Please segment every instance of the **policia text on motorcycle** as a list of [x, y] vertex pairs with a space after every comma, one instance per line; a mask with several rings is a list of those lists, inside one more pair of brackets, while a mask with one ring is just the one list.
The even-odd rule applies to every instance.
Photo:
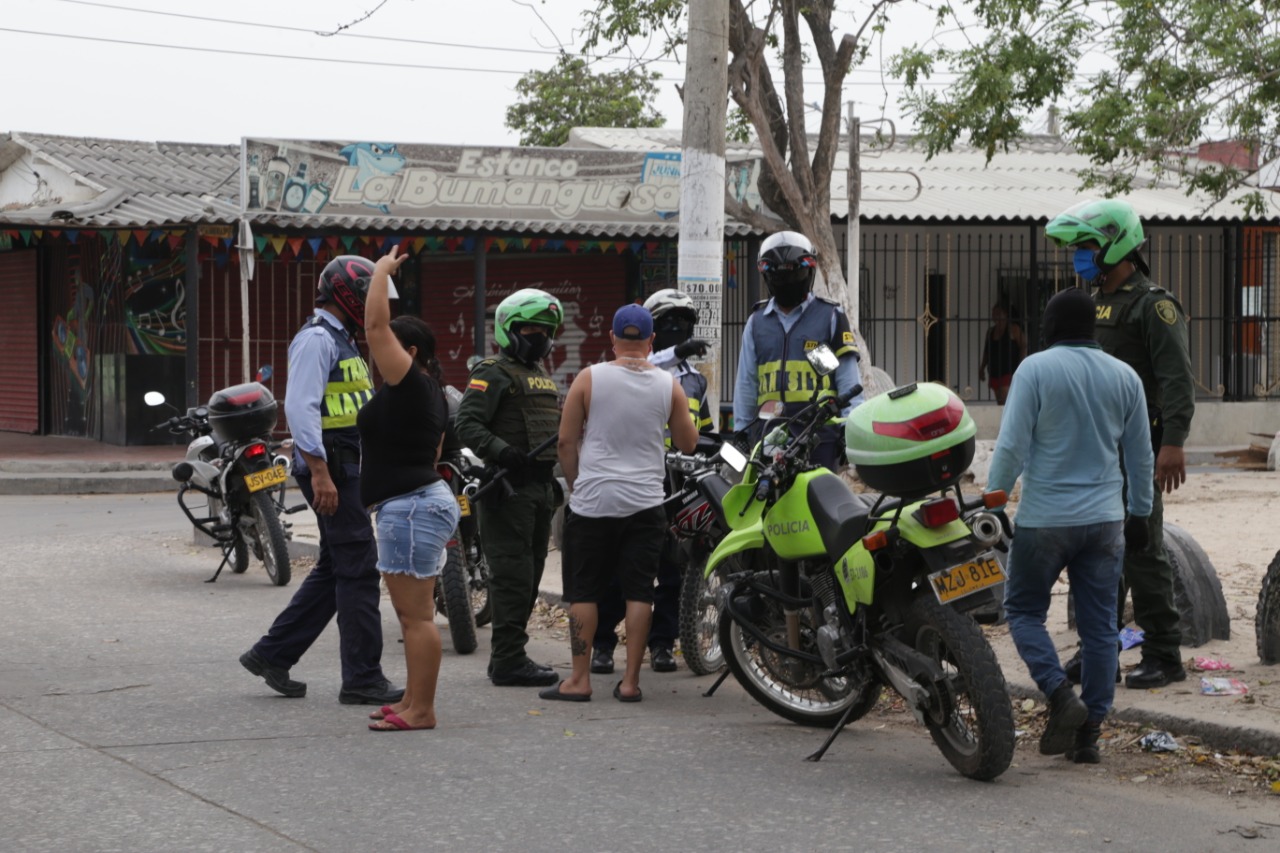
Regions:
[[563, 325], [563, 308], [557, 298], [538, 289], [522, 289], [503, 300], [495, 311], [494, 332], [501, 354], [476, 364], [458, 409], [455, 425], [459, 439], [487, 463], [507, 469], [512, 492], [501, 497], [496, 491], [478, 504], [481, 543], [490, 565], [490, 598], [492, 605], [492, 639], [489, 675], [495, 686], [547, 686], [559, 680], [550, 667], [531, 661], [526, 653], [528, 620], [535, 604], [547, 554], [553, 512], [559, 501], [553, 471], [556, 459], [554, 445], [534, 459], [528, 454], [559, 432], [559, 389], [542, 365]]
[[[1151, 428], [1151, 440], [1155, 456], [1155, 498], [1148, 522], [1147, 547], [1127, 548], [1118, 611], [1124, 612], [1124, 584], [1132, 591], [1135, 620], [1145, 633], [1141, 663], [1124, 679], [1128, 688], [1154, 688], [1187, 678], [1180, 657], [1179, 613], [1175, 605], [1173, 570], [1164, 549], [1162, 492], [1170, 493], [1186, 481], [1184, 447], [1194, 410], [1194, 379], [1189, 357], [1186, 315], [1175, 297], [1148, 279], [1149, 269], [1141, 253], [1145, 238], [1142, 224], [1132, 206], [1119, 200], [1085, 201], [1056, 216], [1045, 228], [1048, 238], [1076, 250], [1073, 261], [1077, 274], [1096, 288], [1096, 339], [1104, 351], [1131, 366], [1143, 383]], [[1066, 669], [1073, 680], [1079, 681], [1078, 659]]]

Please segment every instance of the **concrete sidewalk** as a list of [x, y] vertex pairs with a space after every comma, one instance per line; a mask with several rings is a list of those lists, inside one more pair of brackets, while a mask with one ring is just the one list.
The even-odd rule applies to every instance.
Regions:
[[[1237, 748], [1264, 755], [1280, 755], [1280, 703], [1271, 699], [1280, 683], [1280, 666], [1261, 666], [1254, 651], [1252, 624], [1245, 625], [1242, 613], [1234, 613], [1231, 641], [1211, 641], [1198, 649], [1183, 647], [1184, 660], [1202, 656], [1231, 660], [1254, 691], [1252, 697], [1199, 696], [1199, 673], [1188, 671], [1188, 680], [1159, 690], [1137, 691], [1117, 687], [1114, 714], [1117, 719], [1148, 725], [1182, 735], [1193, 735], [1220, 749]], [[82, 439], [26, 436], [0, 432], [0, 494], [69, 494], [162, 492], [176, 490], [168, 469], [184, 455], [182, 445], [155, 447], [116, 447]], [[1013, 647], [1006, 628], [1000, 626], [987, 629], [1013, 695], [1044, 702]], [[318, 533], [314, 514], [307, 508], [288, 517], [293, 533], [291, 552], [298, 559], [314, 558], [318, 552]], [[1074, 647], [1074, 635], [1066, 631], [1065, 594], [1056, 596], [1049, 623], [1064, 659]], [[540, 591], [552, 603], [561, 601], [560, 553], [551, 550]], [[1215, 454], [1223, 448], [1202, 448], [1188, 451], [1189, 461], [1205, 470], [1223, 471]], [[1122, 654], [1122, 666], [1137, 664], [1138, 649]], [[290, 503], [301, 503], [301, 496], [293, 489]]]

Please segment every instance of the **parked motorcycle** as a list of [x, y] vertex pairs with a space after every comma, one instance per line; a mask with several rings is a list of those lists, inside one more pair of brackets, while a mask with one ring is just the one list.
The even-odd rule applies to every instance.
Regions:
[[734, 446], [714, 437], [703, 435], [692, 454], [684, 454], [675, 449], [668, 450], [665, 459], [670, 496], [664, 503], [668, 524], [668, 540], [665, 547], [681, 570], [681, 586], [678, 611], [679, 635], [682, 657], [695, 675], [713, 674], [725, 666], [718, 632], [719, 612], [715, 598], [721, 582], [719, 573], [706, 574], [704, 570], [707, 559], [729, 528], [720, 510], [724, 497], [733, 484], [720, 473], [724, 464], [740, 474], [746, 467], [746, 458]]
[[[958, 481], [973, 458], [976, 428], [959, 398], [940, 385], [911, 383], [857, 406], [845, 423], [846, 450], [862, 481], [882, 494], [857, 496], [839, 477], [809, 461], [820, 431], [858, 392], [816, 400], [794, 416], [769, 422], [742, 481], [724, 496], [721, 509], [731, 529], [707, 560], [706, 575], [722, 569], [720, 645], [730, 672], [753, 698], [776, 714], [799, 724], [835, 728], [810, 760], [819, 760], [844, 726], [871, 711], [886, 684], [899, 693], [947, 759], [964, 776], [985, 781], [999, 776], [1011, 763], [1015, 740], [1010, 698], [1001, 669], [978, 624], [965, 612], [991, 602], [991, 589], [1005, 578], [996, 550], [1008, 528], [999, 510], [1007, 502], [1003, 491], [965, 500]], [[839, 361], [822, 345], [807, 355], [820, 376], [834, 371]]]
[[460, 515], [459, 523], [446, 547], [445, 559], [435, 591], [437, 610], [446, 616], [454, 649], [460, 654], [470, 654], [477, 649], [477, 628], [487, 625], [492, 620], [489, 598], [489, 568], [480, 543], [477, 519], [471, 497], [478, 489], [483, 468], [473, 454], [464, 449], [443, 457], [436, 468], [454, 493], [459, 505]]
[[[247, 571], [250, 550], [262, 562], [273, 585], [286, 586], [292, 577], [287, 543], [290, 536], [282, 515], [303, 510], [306, 504], [285, 508], [285, 490], [291, 466], [287, 443], [273, 444], [269, 438], [277, 419], [277, 405], [270, 391], [260, 383], [252, 382], [215, 391], [206, 406], [195, 407], [169, 418], [155, 428], [191, 437], [184, 460], [174, 465], [171, 472], [178, 484], [177, 503], [195, 528], [215, 541], [222, 551], [222, 560], [209, 582], [215, 582], [225, 566], [237, 574]], [[149, 391], [143, 399], [151, 407], [166, 405], [163, 394]], [[203, 507], [192, 495], [204, 496]]]

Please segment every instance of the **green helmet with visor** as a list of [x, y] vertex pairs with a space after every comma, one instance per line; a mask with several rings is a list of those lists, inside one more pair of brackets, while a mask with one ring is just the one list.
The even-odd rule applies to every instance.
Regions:
[[1095, 263], [1104, 271], [1111, 269], [1142, 248], [1146, 241], [1141, 221], [1131, 205], [1126, 202], [1114, 199], [1084, 201], [1061, 213], [1049, 222], [1045, 229], [1046, 236], [1060, 245], [1073, 248], [1087, 242], [1095, 242], [1101, 247], [1095, 254]]
[[[549, 354], [553, 340], [559, 333], [563, 324], [563, 310], [560, 299], [540, 289], [526, 288], [513, 293], [499, 303], [495, 312], [494, 335], [500, 349], [517, 359], [529, 363], [542, 359]], [[520, 329], [530, 325], [545, 327], [545, 334], [530, 336], [521, 334]]]

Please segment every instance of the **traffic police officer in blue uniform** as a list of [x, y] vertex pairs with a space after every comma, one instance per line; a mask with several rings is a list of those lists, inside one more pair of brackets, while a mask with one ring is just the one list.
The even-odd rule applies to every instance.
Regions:
[[239, 658], [243, 666], [285, 697], [304, 697], [307, 684], [290, 678], [289, 672], [337, 614], [342, 674], [341, 703], [383, 705], [399, 701], [404, 690], [390, 685], [380, 666], [383, 643], [375, 544], [369, 516], [359, 496], [360, 444], [355, 415], [374, 393], [368, 368], [355, 343], [355, 334], [363, 328], [365, 300], [375, 264], [359, 256], [339, 256], [327, 264], [320, 277], [316, 310], [290, 344], [285, 412], [294, 441], [294, 477], [317, 517], [320, 539], [318, 561], [264, 637]]
[[[772, 400], [783, 403], [783, 416], [791, 416], [814, 400], [815, 388], [819, 398], [847, 393], [860, 383], [859, 354], [848, 320], [839, 304], [811, 294], [817, 267], [817, 256], [810, 240], [798, 232], [784, 231], [771, 235], [761, 244], [758, 266], [771, 298], [756, 304], [744, 327], [733, 405], [735, 431], [740, 443], [752, 445], [760, 438], [755, 420], [760, 406]], [[822, 427], [821, 442], [810, 458], [834, 471], [843, 459], [843, 437], [839, 427]], [[807, 351], [826, 343], [840, 359], [835, 373], [820, 377], [806, 358]], [[842, 416], [865, 399], [860, 392], [842, 412]]]

